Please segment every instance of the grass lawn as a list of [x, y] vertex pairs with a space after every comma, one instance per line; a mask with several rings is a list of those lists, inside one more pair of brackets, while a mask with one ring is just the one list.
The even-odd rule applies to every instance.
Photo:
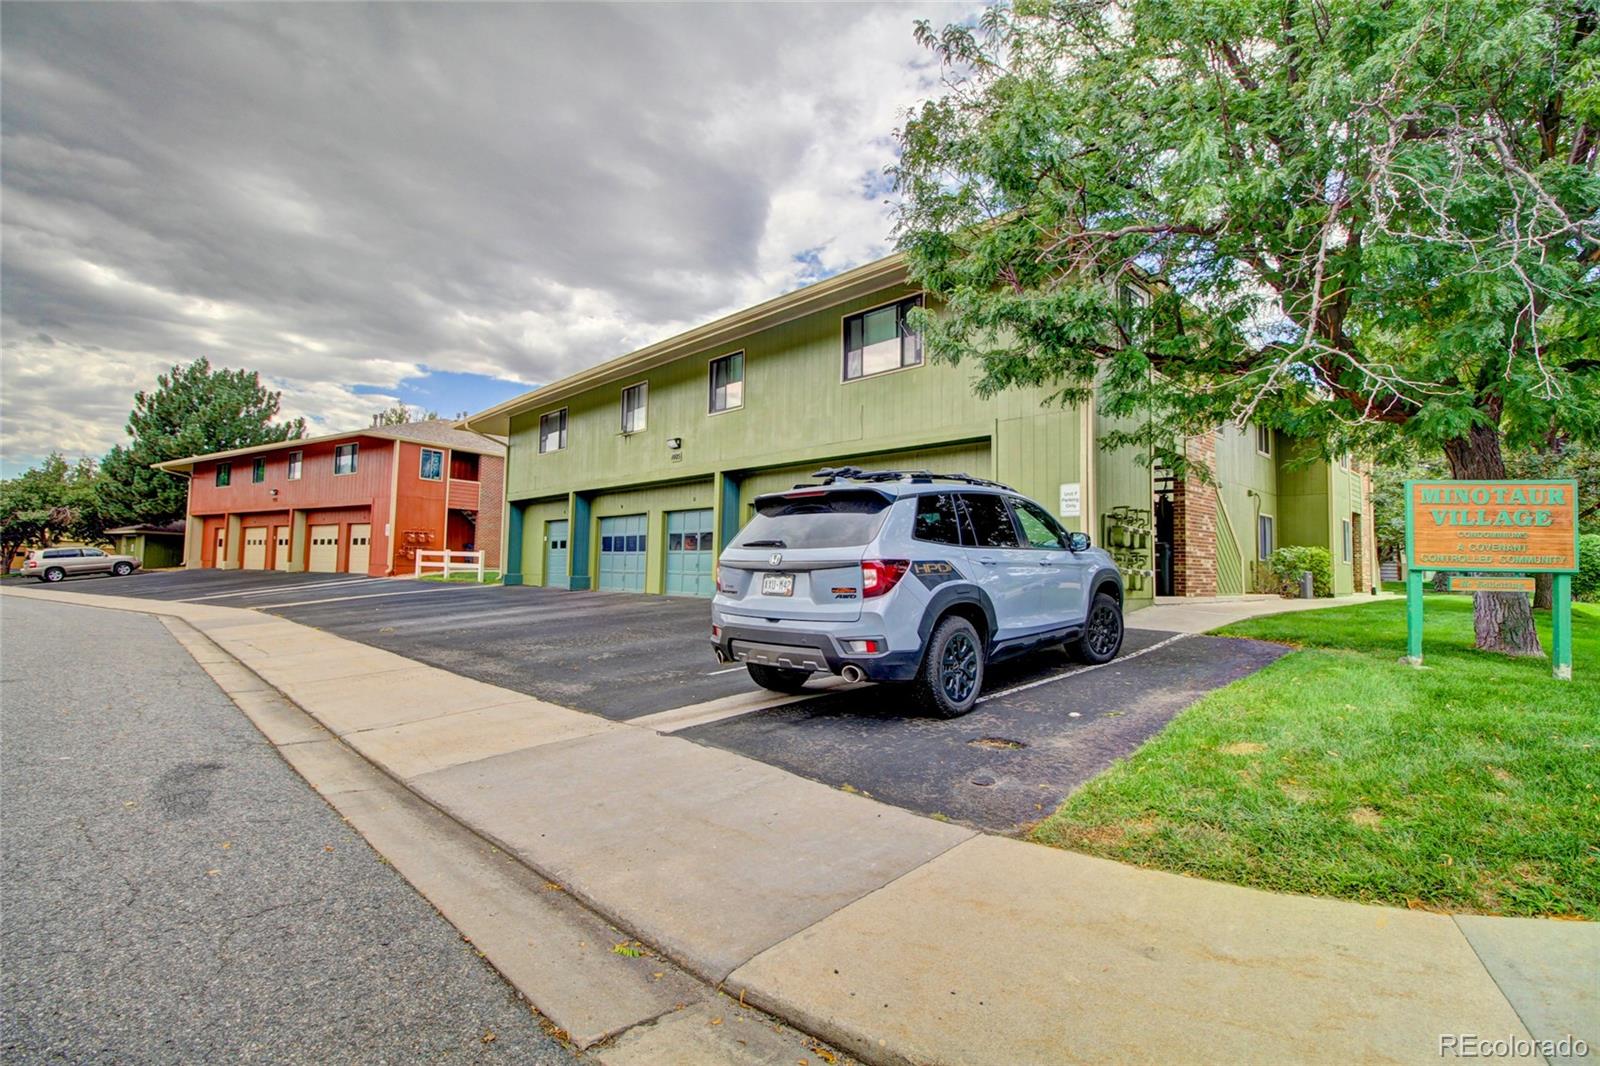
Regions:
[[[418, 579], [425, 581], [436, 582], [448, 581], [452, 583], [477, 583], [477, 575], [475, 570], [470, 573], [456, 572], [447, 576], [441, 573], [434, 573], [423, 575]], [[483, 584], [490, 584], [499, 583], [500, 577], [498, 570], [485, 569], [483, 577]]]
[[[1428, 596], [1423, 670], [1399, 663], [1405, 644], [1404, 601], [1397, 600], [1256, 618], [1216, 632], [1288, 643], [1303, 649], [1197, 702], [1139, 751], [1092, 780], [1033, 831], [1039, 842], [1151, 867], [1264, 888], [1434, 909], [1499, 914], [1600, 918], [1600, 606], [1574, 604], [1574, 681], [1553, 681], [1547, 660], [1520, 660], [1474, 651], [1470, 597]], [[1539, 618], [1548, 650], [1548, 613]]]

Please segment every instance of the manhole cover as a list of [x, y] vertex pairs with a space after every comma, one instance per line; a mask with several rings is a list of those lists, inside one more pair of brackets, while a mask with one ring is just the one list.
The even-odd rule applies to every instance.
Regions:
[[1026, 743], [1015, 739], [1000, 737], [980, 737], [968, 741], [969, 745], [996, 750], [1017, 750], [1027, 747]]
[[994, 778], [987, 775], [979, 775], [971, 779], [971, 783], [976, 786], [987, 787], [994, 785]]

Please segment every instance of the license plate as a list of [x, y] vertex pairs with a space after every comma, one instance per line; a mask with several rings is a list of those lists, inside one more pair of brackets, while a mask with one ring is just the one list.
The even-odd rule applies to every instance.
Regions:
[[793, 592], [794, 576], [787, 574], [767, 574], [762, 576], [761, 587], [761, 594], [768, 596], [792, 596]]

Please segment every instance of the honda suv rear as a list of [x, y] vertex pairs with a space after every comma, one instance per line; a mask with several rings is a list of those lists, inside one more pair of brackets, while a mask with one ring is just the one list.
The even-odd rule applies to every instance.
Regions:
[[987, 663], [1042, 646], [1066, 643], [1088, 662], [1110, 661], [1122, 638], [1122, 580], [1106, 552], [1091, 547], [1086, 534], [1066, 532], [1044, 508], [1003, 486], [968, 476], [896, 472], [865, 473], [850, 468], [818, 472], [826, 481], [756, 498], [755, 515], [719, 558], [711, 640], [720, 660], [744, 662], [756, 683], [776, 691], [797, 692], [815, 672], [851, 679], [911, 683], [924, 706], [943, 717], [964, 714], [976, 703]]

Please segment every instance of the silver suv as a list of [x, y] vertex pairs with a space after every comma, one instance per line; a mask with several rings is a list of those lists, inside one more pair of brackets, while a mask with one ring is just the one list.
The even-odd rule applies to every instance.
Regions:
[[89, 574], [111, 574], [117, 576], [127, 576], [140, 567], [140, 561], [134, 556], [109, 554], [100, 549], [91, 547], [55, 547], [28, 551], [22, 571], [25, 576], [34, 577], [43, 582], [59, 582], [67, 577]]
[[893, 471], [866, 473], [850, 467], [818, 471], [823, 483], [757, 497], [754, 516], [719, 558], [711, 638], [719, 661], [745, 663], [755, 683], [776, 691], [797, 692], [814, 673], [834, 673], [850, 681], [911, 682], [925, 709], [944, 718], [963, 715], [975, 705], [988, 663], [1046, 646], [1064, 644], [1084, 661], [1103, 664], [1118, 654], [1123, 638], [1123, 581], [1108, 553], [1092, 547], [1087, 533], [1068, 533], [1045, 508], [1002, 485], [969, 476]]

